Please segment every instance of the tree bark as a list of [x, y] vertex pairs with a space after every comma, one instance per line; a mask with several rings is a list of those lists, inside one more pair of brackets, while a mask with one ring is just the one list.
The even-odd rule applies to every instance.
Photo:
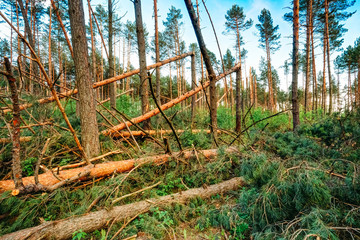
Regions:
[[76, 81], [79, 91], [79, 102], [80, 118], [82, 138], [82, 144], [85, 152], [88, 158], [99, 154], [100, 150], [98, 127], [96, 117], [96, 107], [94, 97], [94, 91], [91, 87], [92, 83], [89, 70], [90, 66], [88, 59], [88, 52], [85, 25], [84, 13], [82, 0], [73, 0], [69, 1], [69, 10], [70, 22], [72, 37], [72, 44], [75, 50], [74, 53], [74, 60], [76, 77]]
[[[191, 83], [192, 89], [193, 91], [196, 87], [196, 71], [195, 52], [194, 55], [191, 56]], [[195, 93], [192, 97], [191, 102], [191, 127], [192, 127], [195, 115], [196, 103], [196, 95]]]
[[[96, 67], [96, 63], [95, 46], [95, 42], [93, 28], [93, 22], [90, 7], [91, 7], [90, 2], [90, 0], [87, 0], [88, 4], [89, 20], [90, 30], [91, 38], [92, 60], [92, 76], [93, 82], [97, 82]], [[97, 94], [96, 98], [99, 98], [99, 90], [97, 90]]]
[[[136, 20], [136, 28], [138, 48], [139, 59], [140, 75], [140, 88], [141, 102], [142, 114], [148, 113], [149, 109], [148, 82], [146, 81], [147, 79], [147, 72], [146, 57], [145, 40], [142, 20], [141, 1], [142, 0], [134, 0], [133, 2], [134, 4]], [[150, 124], [150, 120], [145, 120], [144, 123], [144, 129], [149, 129], [151, 128]]]
[[63, 32], [69, 49], [72, 57], [73, 59], [74, 55], [73, 50], [71, 45], [70, 42], [68, 35], [65, 29], [65, 27], [62, 21], [59, 11], [59, 9], [57, 9], [55, 4], [54, 1], [55, 0], [51, 0], [52, 7], [53, 7], [55, 12], [57, 16], [58, 21]]
[[241, 132], [241, 97], [240, 99], [241, 89], [240, 87], [241, 83], [241, 72], [240, 74], [241, 68], [239, 68], [236, 72], [236, 81], [235, 79], [236, 85], [236, 98], [235, 96], [236, 102], [236, 126], [235, 130], [238, 132]]
[[313, 33], [314, 32], [313, 25], [313, 18], [311, 18], [311, 46], [312, 60], [312, 64], [313, 90], [313, 110], [317, 111], [318, 103], [318, 93], [316, 69], [315, 56], [314, 35], [313, 37]]
[[254, 105], [256, 109], [258, 105], [257, 88], [257, 83], [256, 74], [254, 77]]
[[[113, 43], [113, 34], [114, 36], [113, 29], [113, 0], [108, 0], [108, 44], [109, 54], [108, 58], [109, 68], [109, 78], [113, 77], [115, 76], [114, 65]], [[116, 108], [116, 82], [109, 84], [110, 106]]]
[[293, 67], [292, 80], [292, 104], [293, 110], [292, 108], [293, 118], [293, 130], [296, 131], [297, 127], [300, 123], [299, 114], [298, 90], [298, 67], [299, 35], [299, 0], [294, 0], [293, 13], [293, 50], [292, 63]]
[[272, 72], [271, 67], [270, 50], [269, 41], [270, 40], [266, 39], [266, 48], [267, 58], [268, 76], [269, 94], [269, 99], [270, 111], [273, 112], [274, 110], [274, 93], [273, 89]]
[[[154, 10], [155, 28], [155, 61], [158, 62], [160, 61], [159, 42], [158, 35], [158, 18], [157, 11], [158, 13], [157, 4], [157, 0], [154, 0]], [[158, 67], [156, 67], [156, 92], [157, 98], [161, 103], [161, 90], [160, 73], [160, 68]]]
[[323, 45], [323, 78], [322, 95], [322, 103], [323, 113], [326, 113], [326, 48], [327, 42], [324, 34]]
[[217, 106], [216, 83], [216, 76], [212, 66], [203, 37], [198, 23], [198, 19], [195, 13], [191, 0], [184, 0], [195, 32], [200, 49], [203, 56], [206, 67], [208, 72], [210, 83], [210, 119], [211, 129], [212, 129], [215, 142], [216, 144], [217, 134]]
[[309, 95], [310, 75], [310, 42], [312, 27], [312, 0], [308, 0], [307, 2], [307, 6], [306, 25], [306, 71], [305, 76], [306, 74], [305, 83], [305, 104], [304, 109], [305, 107], [305, 114], [309, 109], [309, 99], [310, 99]]
[[[31, 30], [31, 26], [30, 26], [28, 18], [27, 9], [25, 9], [24, 5], [22, 0], [17, 0], [17, 1], [19, 4], [22, 15], [24, 20], [25, 30], [26, 35], [29, 43], [31, 47], [35, 50], [35, 43], [33, 34]], [[30, 61], [31, 63], [31, 70], [36, 79], [38, 75], [38, 73], [35, 61]], [[31, 85], [30, 89], [33, 91], [34, 89], [33, 84], [34, 83], [30, 81], [29, 84]], [[33, 59], [35, 59], [35, 57], [33, 53], [31, 53], [32, 60]]]
[[360, 56], [358, 56], [358, 65], [357, 80], [357, 87], [358, 103], [359, 108], [360, 106]]
[[12, 110], [13, 113], [12, 128], [12, 171], [14, 183], [16, 187], [20, 189], [24, 187], [22, 179], [22, 171], [20, 159], [20, 115], [19, 101], [17, 85], [16, 84], [16, 80], [13, 75], [10, 60], [5, 56], [4, 59], [7, 80], [8, 80], [11, 93], [11, 98], [13, 107]]
[[325, 0], [325, 27], [326, 31], [325, 32], [326, 36], [325, 38], [327, 43], [326, 46], [327, 59], [328, 69], [329, 87], [329, 114], [333, 113], [332, 112], [332, 82], [331, 75], [330, 56], [330, 50], [329, 31], [329, 25], [328, 21], [329, 17], [329, 9], [328, 0]]
[[162, 207], [177, 203], [185, 204], [191, 199], [198, 197], [199, 198], [208, 198], [217, 194], [222, 194], [229, 191], [238, 189], [246, 184], [243, 178], [237, 177], [226, 181], [203, 188], [204, 187], [191, 189], [178, 193], [133, 203], [114, 207], [110, 210], [102, 210], [89, 213], [81, 216], [77, 216], [61, 220], [46, 222], [38, 226], [22, 230], [2, 236], [0, 239], [14, 240], [21, 239], [56, 239], [58, 240], [71, 238], [74, 232], [80, 229], [85, 232], [91, 232], [104, 227], [111, 221], [122, 222], [129, 218], [136, 216], [141, 213], [144, 213], [148, 211], [153, 207], [158, 206]]

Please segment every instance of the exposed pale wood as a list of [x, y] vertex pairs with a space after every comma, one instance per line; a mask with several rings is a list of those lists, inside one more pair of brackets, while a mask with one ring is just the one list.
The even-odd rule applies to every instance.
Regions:
[[[52, 125], [54, 123], [50, 122], [45, 122], [36, 124], [31, 124], [24, 126], [20, 126], [20, 129], [30, 128], [40, 126], [48, 125]], [[1, 127], [1, 129], [7, 128], [5, 127]]]
[[[132, 135], [137, 137], [141, 136], [154, 135], [162, 135], [171, 134], [172, 132], [172, 130], [145, 130], [144, 132], [142, 131], [131, 131], [131, 133]], [[113, 137], [131, 137], [130, 133], [125, 131], [123, 131], [116, 133], [112, 134]], [[187, 130], [189, 131], [193, 133], [199, 133], [203, 132], [208, 134], [212, 132], [209, 130], [198, 129], [194, 129], [192, 130]], [[184, 133], [186, 130], [174, 130], [179, 134]], [[217, 132], [220, 133], [220, 131]]]
[[167, 206], [174, 203], [181, 204], [186, 204], [189, 200], [197, 197], [202, 198], [208, 198], [217, 194], [222, 194], [229, 191], [234, 190], [246, 185], [246, 183], [242, 177], [237, 177], [226, 181], [203, 188], [203, 187], [191, 189], [178, 193], [155, 198], [120, 206], [117, 206], [111, 209], [105, 209], [83, 215], [60, 220], [46, 222], [38, 226], [22, 230], [12, 233], [0, 237], [1, 240], [11, 240], [26, 239], [30, 240], [34, 239], [67, 239], [71, 238], [74, 232], [80, 229], [85, 232], [91, 232], [104, 227], [111, 221], [121, 222], [127, 219], [132, 218], [140, 213], [146, 212], [155, 206]]
[[[97, 164], [89, 170], [88, 166], [71, 169], [59, 171], [57, 175], [58, 177], [57, 179], [50, 170], [42, 174], [39, 174], [39, 183], [45, 187], [49, 187], [54, 185], [60, 182], [58, 178], [63, 180], [70, 179], [75, 177], [84, 172], [85, 169], [90, 171], [89, 173], [78, 180], [83, 180], [108, 176], [114, 173], [119, 173], [128, 171], [135, 167], [135, 166], [144, 162], [152, 162], [155, 164], [161, 164], [169, 161], [171, 157], [179, 155], [180, 153], [174, 153], [173, 155], [167, 154], [153, 156], [135, 159], [131, 159], [122, 161], [112, 161], [104, 163]], [[14, 190], [15, 186], [13, 180], [5, 180], [0, 182], [0, 193], [10, 190]], [[201, 151], [203, 155], [207, 158], [214, 158], [217, 154], [217, 149], [210, 149]], [[35, 183], [33, 176], [23, 177], [23, 183], [25, 186], [30, 185]], [[180, 155], [182, 159], [188, 159], [194, 156], [194, 151], [184, 151]], [[233, 148], [229, 148], [226, 152], [234, 152], [237, 150]]]

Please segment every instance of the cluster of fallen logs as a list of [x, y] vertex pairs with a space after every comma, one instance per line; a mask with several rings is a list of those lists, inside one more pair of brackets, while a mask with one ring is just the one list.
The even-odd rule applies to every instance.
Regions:
[[85, 232], [91, 232], [103, 228], [109, 227], [110, 223], [118, 222], [122, 222], [136, 218], [140, 214], [147, 212], [154, 206], [161, 207], [170, 205], [174, 203], [179, 203], [183, 204], [192, 199], [198, 197], [205, 199], [218, 194], [222, 194], [229, 191], [238, 189], [246, 184], [242, 178], [237, 177], [221, 183], [199, 188], [191, 189], [178, 193], [133, 203], [93, 212], [82, 215], [60, 220], [46, 222], [38, 226], [22, 230], [2, 236], [0, 240], [10, 240], [27, 239], [31, 240], [44, 239], [67, 239], [71, 238], [74, 232], [80, 229]]
[[[75, 164], [71, 169], [65, 166], [60, 168], [50, 169], [45, 169], [45, 173], [38, 175], [39, 184], [44, 188], [39, 188], [39, 190], [53, 189], [53, 186], [55, 186], [61, 182], [65, 181], [70, 182], [69, 179], [75, 179], [80, 181], [95, 178], [105, 177], [115, 173], [120, 173], [129, 171], [139, 164], [148, 163], [161, 164], [166, 162], [173, 157], [184, 159], [189, 159], [197, 155], [194, 149], [190, 151], [186, 151], [170, 154], [166, 154], [134, 159], [119, 161], [112, 161], [96, 164], [91, 166], [79, 167], [79, 164]], [[4, 180], [0, 182], [0, 193], [10, 190], [15, 190], [15, 186], [13, 180]], [[217, 154], [217, 149], [211, 149], [209, 150], [204, 150], [198, 151], [206, 158], [214, 158]], [[35, 185], [35, 177], [32, 176], [22, 178], [25, 187]], [[230, 153], [235, 152], [236, 148], [228, 148], [226, 151]], [[19, 190], [17, 190], [13, 193], [19, 194]], [[102, 158], [100, 156], [94, 159], [97, 160]]]
[[[217, 194], [221, 194], [231, 190], [235, 190], [245, 185], [245, 181], [241, 178], [234, 178], [224, 182], [203, 188], [190, 189], [186, 191], [157, 198], [142, 201], [93, 212], [82, 215], [60, 220], [46, 222], [38, 226], [22, 230], [2, 236], [0, 239], [66, 239], [70, 238], [74, 232], [80, 229], [85, 232], [91, 232], [101, 228], [109, 227], [109, 223], [124, 221], [129, 218], [134, 219], [140, 214], [149, 211], [152, 206], [165, 206], [174, 203], [185, 203], [190, 199], [197, 197], [206, 198]], [[38, 180], [41, 187], [35, 187], [35, 176], [22, 178], [25, 188], [32, 188], [32, 190], [54, 190], [56, 186], [65, 181], [72, 182], [104, 177], [117, 173], [129, 171], [143, 164], [150, 163], [158, 165], [167, 162], [173, 158], [189, 159], [199, 154], [203, 155], [207, 160], [213, 158], [218, 154], [216, 149], [203, 150], [198, 153], [194, 150], [190, 151], [185, 151], [172, 154], [166, 154], [122, 161], [114, 161], [80, 167], [76, 164], [70, 169], [66, 166], [61, 168], [49, 169], [43, 174], [38, 175]], [[12, 180], [0, 181], [0, 193], [9, 190], [13, 190], [13, 194], [18, 194], [19, 190], [15, 189], [15, 186]], [[228, 148], [225, 152], [230, 153], [236, 152], [235, 148]], [[92, 160], [101, 159], [101, 155], [100, 157]]]

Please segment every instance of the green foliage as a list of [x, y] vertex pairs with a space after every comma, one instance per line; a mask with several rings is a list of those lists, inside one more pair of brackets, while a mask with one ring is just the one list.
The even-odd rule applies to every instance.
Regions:
[[192, 147], [193, 144], [196, 148], [206, 149], [210, 147], [211, 145], [211, 138], [209, 138], [210, 135], [204, 131], [204, 132], [197, 133], [193, 133], [190, 131], [185, 131], [180, 137], [180, 139], [184, 147]]
[[80, 228], [80, 230], [74, 232], [72, 238], [72, 240], [78, 240], [85, 239], [87, 235], [87, 233], [83, 232]]
[[37, 161], [37, 158], [33, 157], [31, 157], [25, 160], [21, 163], [22, 167], [22, 171], [24, 172], [26, 176], [29, 176], [34, 175], [35, 165]]

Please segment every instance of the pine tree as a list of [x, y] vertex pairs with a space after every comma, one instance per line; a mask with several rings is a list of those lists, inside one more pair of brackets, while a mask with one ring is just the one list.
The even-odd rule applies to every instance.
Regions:
[[72, 45], [74, 49], [74, 60], [77, 86], [79, 90], [79, 106], [82, 140], [82, 144], [85, 152], [88, 158], [95, 156], [100, 152], [99, 136], [96, 115], [96, 107], [94, 97], [94, 92], [92, 88], [92, 82], [90, 76], [91, 76], [89, 66], [87, 42], [85, 28], [85, 23], [83, 5], [82, 0], [71, 0], [69, 3], [69, 11], [72, 40]]
[[[142, 20], [141, 0], [134, 0], [133, 3], [134, 3], [136, 22], [136, 27], [137, 41], [139, 61], [140, 73], [140, 90], [141, 102], [142, 114], [143, 114], [147, 113], [150, 109], [149, 108], [148, 85], [147, 77], [146, 60], [146, 47], [144, 30]], [[150, 119], [143, 121], [144, 127], [144, 129], [150, 129]]]
[[240, 32], [248, 29], [252, 26], [253, 22], [251, 19], [247, 20], [243, 8], [238, 6], [239, 5], [234, 4], [230, 10], [228, 10], [225, 16], [226, 22], [225, 24], [227, 32], [233, 32], [236, 36], [236, 40], [239, 57], [240, 68], [239, 71], [239, 75], [236, 79], [236, 84], [240, 86], [235, 89], [240, 90], [236, 92], [236, 97], [240, 100], [235, 102], [239, 103], [236, 106], [236, 131], [241, 132], [241, 114], [240, 109], [241, 101], [240, 103], [242, 86], [241, 85], [242, 78], [241, 59], [241, 37]]
[[300, 124], [299, 111], [298, 90], [298, 70], [299, 48], [299, 0], [294, 0], [293, 5], [293, 42], [292, 63], [292, 69], [293, 73], [292, 74], [292, 98], [293, 126], [293, 130], [296, 131], [299, 124]]
[[258, 17], [260, 24], [256, 24], [256, 28], [259, 30], [260, 36], [259, 42], [261, 48], [265, 49], [267, 56], [268, 79], [269, 93], [269, 106], [271, 111], [276, 110], [275, 102], [275, 98], [273, 84], [271, 66], [271, 53], [272, 53], [279, 49], [279, 42], [280, 34], [277, 33], [279, 28], [279, 25], [273, 26], [273, 20], [271, 14], [267, 9], [263, 9]]

